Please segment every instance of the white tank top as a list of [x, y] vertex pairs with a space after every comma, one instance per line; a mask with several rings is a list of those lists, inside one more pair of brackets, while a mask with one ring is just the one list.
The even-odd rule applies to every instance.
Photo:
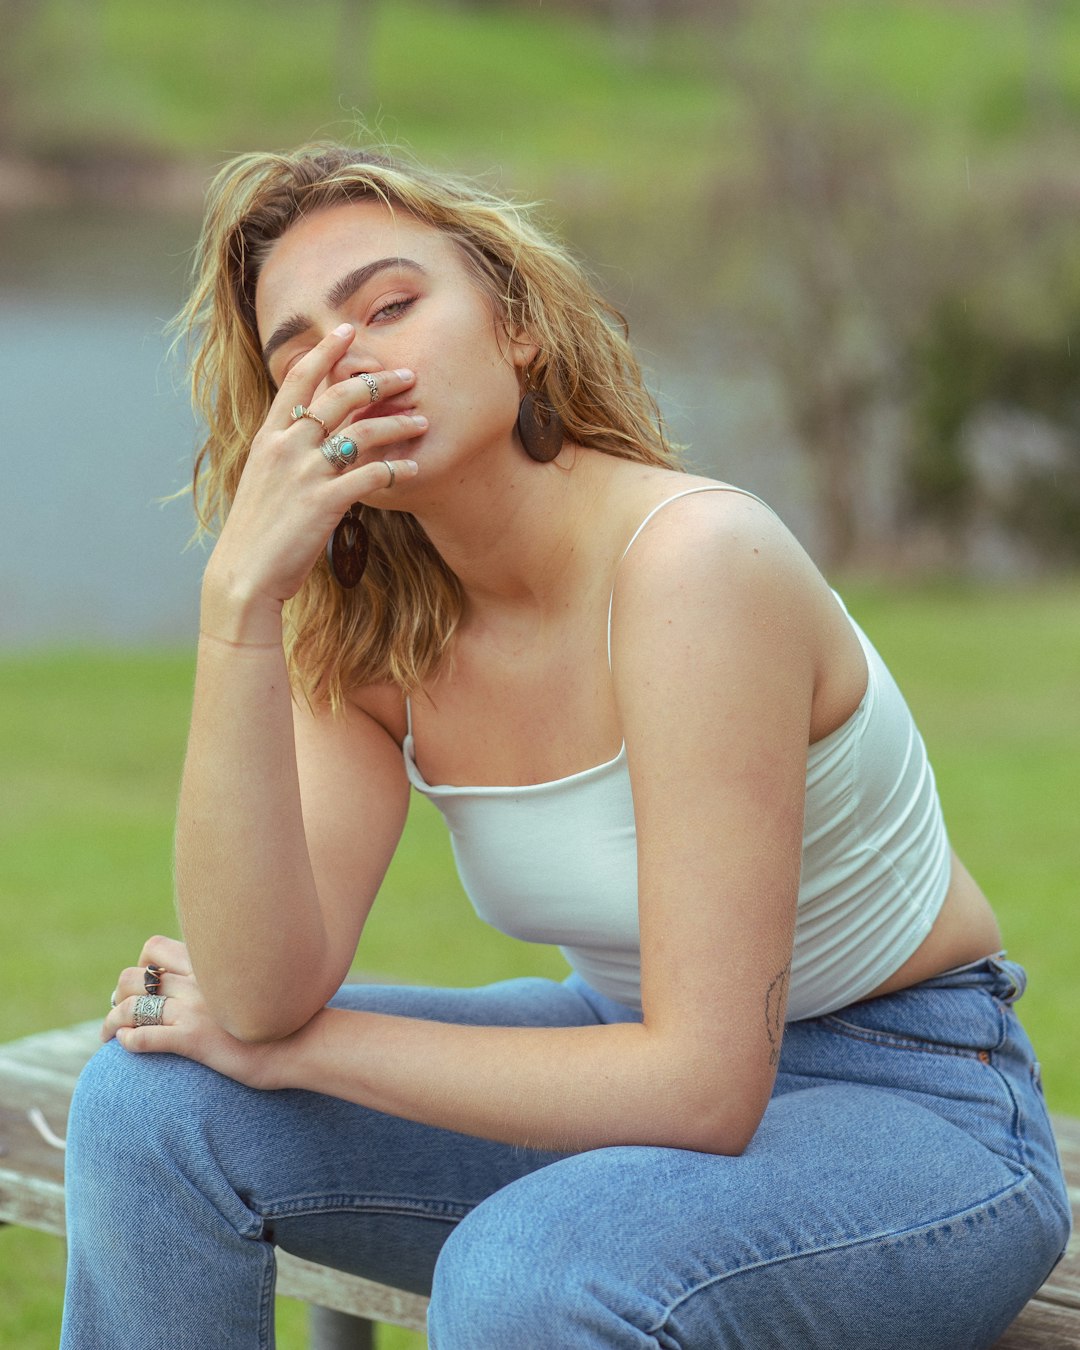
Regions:
[[[922, 741], [897, 686], [869, 640], [848, 616], [865, 654], [869, 674], [866, 692], [858, 708], [842, 726], [808, 748], [803, 850], [787, 1020], [818, 1016], [867, 996], [914, 952], [929, 932], [945, 898], [950, 876], [950, 851], [933, 776]], [[403, 754], [410, 783], [435, 804], [446, 820], [461, 881], [478, 915], [501, 931], [524, 940], [557, 945], [575, 971], [599, 992], [629, 1007], [641, 1010], [635, 819], [624, 744], [613, 760], [554, 781], [517, 787], [430, 785], [416, 767], [410, 708]], [[675, 493], [647, 515], [627, 545], [627, 552], [657, 510], [692, 492], [740, 489], [718, 484]], [[703, 841], [703, 847], [724, 847], [721, 841]]]

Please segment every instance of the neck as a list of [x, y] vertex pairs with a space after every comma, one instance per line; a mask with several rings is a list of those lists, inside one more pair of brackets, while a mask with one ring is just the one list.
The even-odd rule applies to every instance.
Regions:
[[544, 609], [560, 606], [578, 568], [586, 564], [584, 542], [589, 524], [603, 495], [611, 465], [610, 457], [575, 446], [567, 446], [556, 462], [541, 465], [525, 458], [504, 460], [495, 471], [470, 477], [466, 490], [449, 495], [428, 510], [420, 507], [414, 513], [438, 552], [463, 585], [467, 606], [475, 611], [526, 607]]

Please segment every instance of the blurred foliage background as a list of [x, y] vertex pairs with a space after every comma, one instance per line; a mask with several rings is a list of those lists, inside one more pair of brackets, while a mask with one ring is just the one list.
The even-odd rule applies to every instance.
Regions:
[[[124, 622], [105, 627], [73, 584], [111, 535], [128, 535], [126, 508], [108, 495], [127, 453], [149, 474], [143, 497], [180, 486], [195, 430], [135, 434], [130, 422], [144, 372], [111, 350], [117, 335], [176, 305], [208, 175], [231, 153], [322, 138], [372, 140], [536, 201], [629, 316], [660, 399], [694, 466], [763, 492], [791, 522], [895, 668], [931, 748], [956, 844], [999, 907], [1011, 951], [1034, 976], [1022, 1010], [1044, 1057], [1051, 1105], [1080, 1112], [1074, 901], [1080, 858], [1074, 820], [1080, 758], [1080, 396], [1076, 379], [1080, 334], [1080, 5], [1073, 0], [473, 0], [186, 0], [0, 0], [0, 374], [5, 402], [0, 560], [0, 1037], [98, 1014], [115, 977], [151, 930], [172, 931], [169, 833], [192, 679], [186, 617], [164, 626], [136, 610], [133, 588], [172, 564], [103, 570]], [[557, 956], [491, 935], [467, 913], [438, 821], [420, 803], [363, 945], [362, 965], [409, 979], [463, 981], [561, 969]], [[0, 1341], [35, 1349], [55, 1344], [62, 1276], [61, 1243], [10, 1230], [0, 1237]], [[58, 546], [69, 566], [47, 584], [55, 615], [33, 587]], [[302, 1310], [281, 1307], [281, 1345], [302, 1345]], [[45, 434], [77, 454], [30, 456]], [[384, 1330], [383, 1350], [420, 1340]], [[28, 608], [42, 611], [33, 629], [14, 622]], [[150, 590], [147, 605], [164, 613], [172, 602]]]
[[134, 0], [2, 0], [5, 75], [0, 113], [0, 200], [105, 198], [194, 211], [209, 166], [235, 151], [361, 133], [555, 203], [556, 222], [607, 274], [602, 278], [674, 359], [748, 368], [774, 381], [780, 417], [805, 463], [819, 554], [831, 564], [1035, 567], [1080, 553], [1080, 484], [1074, 342], [1080, 342], [1080, 252], [1074, 245], [1080, 178], [1080, 7], [1072, 0], [846, 3], [842, 0], [616, 0], [535, 4], [346, 0], [193, 0], [179, 8]]

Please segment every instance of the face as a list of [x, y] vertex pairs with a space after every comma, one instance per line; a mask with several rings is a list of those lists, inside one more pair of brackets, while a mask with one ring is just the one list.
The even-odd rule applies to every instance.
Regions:
[[259, 336], [275, 386], [298, 360], [341, 322], [351, 322], [356, 332], [350, 348], [321, 383], [310, 403], [316, 407], [319, 393], [333, 383], [365, 373], [406, 368], [415, 372], [415, 382], [406, 393], [376, 405], [379, 412], [421, 412], [430, 424], [419, 440], [409, 440], [407, 454], [423, 462], [510, 443], [520, 395], [518, 370], [535, 356], [535, 346], [511, 341], [497, 321], [488, 298], [479, 290], [456, 246], [446, 235], [400, 212], [393, 216], [382, 203], [363, 201], [330, 206], [296, 222], [273, 246], [257, 282], [255, 301]]

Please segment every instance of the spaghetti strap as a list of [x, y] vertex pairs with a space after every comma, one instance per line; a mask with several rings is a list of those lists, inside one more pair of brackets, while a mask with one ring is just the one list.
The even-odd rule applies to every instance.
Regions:
[[407, 723], [407, 737], [411, 738], [413, 734], [412, 723], [411, 697], [407, 694], [405, 699]]
[[607, 625], [607, 646], [609, 673], [612, 669], [611, 648], [611, 632], [614, 592], [619, 566], [645, 527], [658, 512], [671, 503], [683, 497], [703, 492], [722, 491], [731, 492], [750, 497], [771, 511], [771, 507], [755, 494], [733, 485], [716, 483], [685, 489], [660, 502], [649, 511], [635, 530], [623, 551], [616, 566], [609, 603]]

